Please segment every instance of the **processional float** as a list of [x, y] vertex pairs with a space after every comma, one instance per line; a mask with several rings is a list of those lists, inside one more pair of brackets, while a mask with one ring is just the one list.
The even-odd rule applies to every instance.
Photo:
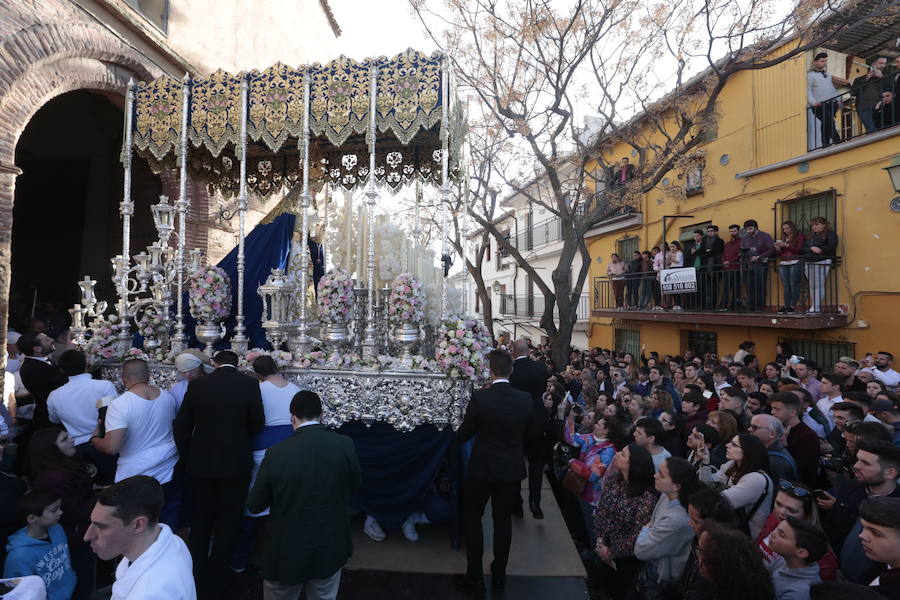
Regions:
[[[234, 75], [220, 70], [205, 78], [177, 80], [169, 77], [129, 85], [126, 94], [125, 129], [122, 157], [124, 168], [122, 254], [111, 259], [117, 298], [114, 323], [109, 326], [116, 341], [115, 358], [126, 356], [132, 342], [132, 321], [149, 332], [150, 349], [171, 356], [187, 346], [184, 299], [187, 273], [186, 222], [190, 205], [189, 180], [205, 181], [209, 191], [236, 197], [238, 222], [236, 312], [231, 348], [243, 357], [248, 351], [244, 309], [245, 292], [263, 295], [267, 337], [276, 347], [285, 342], [296, 357], [309, 352], [314, 346], [308, 309], [309, 257], [307, 250], [312, 186], [349, 190], [365, 187], [368, 239], [365, 286], [355, 289], [356, 305], [366, 317], [356, 332], [365, 368], [289, 368], [286, 373], [293, 381], [322, 395], [328, 424], [336, 425], [349, 420], [386, 421], [405, 431], [425, 422], [457, 426], [468, 394], [469, 382], [443, 373], [404, 368], [371, 369], [377, 354], [388, 346], [379, 336], [375, 305], [384, 308], [387, 298], [376, 293], [375, 212], [383, 189], [393, 190], [414, 181], [440, 185], [443, 228], [443, 255], [448, 255], [446, 228], [451, 178], [458, 170], [465, 125], [462, 112], [452, 93], [448, 59], [441, 53], [426, 55], [410, 49], [391, 59], [380, 57], [359, 62], [343, 57], [328, 63], [295, 68], [283, 64]], [[301, 236], [298, 269], [289, 274], [276, 270], [259, 290], [245, 290], [245, 236], [249, 193], [267, 195], [299, 188], [298, 202], [283, 202], [284, 209], [299, 215]], [[178, 199], [171, 205], [165, 196], [152, 208], [159, 241], [131, 257], [132, 159], [135, 152], [147, 160], [155, 171], [174, 169], [179, 173]], [[85, 345], [86, 319], [98, 319], [105, 309], [94, 296], [92, 279], [81, 280], [82, 303], [72, 309], [75, 339]], [[194, 333], [208, 348], [225, 332], [217, 323], [198, 323]], [[160, 385], [176, 377], [172, 366], [156, 363], [153, 374]], [[441, 285], [441, 318], [447, 314], [447, 284]], [[200, 268], [200, 251], [191, 252], [191, 269]], [[298, 302], [295, 320], [287, 306]], [[118, 366], [107, 364], [112, 379]]]

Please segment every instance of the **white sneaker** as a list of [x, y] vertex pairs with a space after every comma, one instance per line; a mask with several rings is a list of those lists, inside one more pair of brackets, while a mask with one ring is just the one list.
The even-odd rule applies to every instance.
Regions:
[[367, 515], [363, 531], [371, 540], [378, 542], [384, 541], [386, 538], [386, 534], [375, 519], [371, 516]]
[[401, 528], [404, 536], [409, 541], [414, 542], [418, 541], [419, 537], [416, 529], [416, 525], [430, 523], [426, 516], [421, 512], [411, 514], [403, 524]]

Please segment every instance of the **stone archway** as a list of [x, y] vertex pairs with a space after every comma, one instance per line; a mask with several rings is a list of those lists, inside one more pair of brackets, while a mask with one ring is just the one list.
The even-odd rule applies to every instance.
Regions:
[[90, 23], [55, 23], [27, 22], [39, 17], [14, 12], [6, 23], [16, 26], [9, 34], [0, 37], [0, 45], [6, 52], [0, 54], [0, 143], [0, 325], [1, 369], [6, 363], [6, 339], [10, 278], [11, 240], [16, 177], [22, 172], [15, 164], [15, 150], [19, 137], [34, 114], [49, 100], [71, 91], [83, 89], [123, 94], [129, 80], [150, 79], [160, 74], [159, 68], [107, 31]]

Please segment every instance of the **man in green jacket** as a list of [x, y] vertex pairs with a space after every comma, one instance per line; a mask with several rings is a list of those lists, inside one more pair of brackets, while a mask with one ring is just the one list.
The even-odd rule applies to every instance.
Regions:
[[322, 407], [319, 395], [305, 390], [295, 394], [290, 407], [294, 435], [268, 449], [248, 499], [249, 512], [255, 513], [271, 508], [263, 559], [264, 600], [297, 600], [305, 586], [307, 600], [333, 600], [337, 596], [342, 568], [352, 553], [351, 531], [347, 509], [351, 494], [361, 484], [361, 470], [353, 441], [348, 437], [329, 430], [320, 423]]

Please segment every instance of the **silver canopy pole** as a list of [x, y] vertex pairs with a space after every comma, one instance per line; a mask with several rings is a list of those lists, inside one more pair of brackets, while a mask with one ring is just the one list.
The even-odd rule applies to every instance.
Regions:
[[[449, 181], [449, 115], [448, 64], [446, 55], [442, 58], [441, 67], [441, 82], [442, 104], [441, 127], [440, 135], [441, 141], [442, 174], [441, 195], [441, 208], [442, 262], [449, 254], [448, 238], [448, 210], [450, 188]], [[441, 321], [447, 316], [448, 309], [447, 276], [442, 278], [441, 293]]]
[[180, 170], [179, 187], [179, 198], [177, 203], [178, 217], [177, 258], [177, 276], [176, 283], [177, 289], [175, 334], [171, 344], [171, 351], [180, 351], [186, 347], [184, 331], [183, 312], [183, 297], [185, 266], [186, 220], [190, 202], [187, 189], [188, 175], [187, 167], [188, 161], [188, 120], [190, 96], [190, 79], [187, 72], [183, 78], [182, 89], [182, 106], [179, 163]]
[[312, 341], [308, 334], [309, 330], [307, 314], [309, 253], [308, 246], [308, 212], [311, 196], [309, 189], [309, 116], [310, 94], [310, 73], [308, 67], [304, 74], [303, 125], [303, 134], [301, 142], [303, 157], [301, 204], [302, 235], [300, 253], [300, 304], [297, 345], [304, 354], [311, 348]]
[[238, 205], [239, 217], [239, 241], [237, 261], [237, 304], [236, 323], [231, 344], [232, 350], [240, 354], [246, 353], [248, 346], [248, 340], [245, 335], [243, 297], [244, 299], [245, 251], [245, 233], [247, 202], [247, 129], [249, 84], [246, 74], [241, 79], [241, 135], [239, 152], [240, 168], [240, 179]]
[[375, 181], [376, 145], [377, 130], [376, 125], [376, 116], [377, 68], [374, 59], [370, 68], [369, 137], [369, 180], [366, 194], [368, 206], [368, 249], [367, 282], [368, 294], [367, 321], [363, 346], [363, 353], [365, 358], [373, 358], [376, 354], [376, 339], [377, 331], [375, 321], [375, 219], [375, 206], [379, 196]]
[[122, 242], [122, 253], [118, 260], [118, 280], [116, 284], [119, 298], [118, 315], [120, 320], [119, 325], [118, 342], [120, 354], [124, 355], [130, 345], [131, 340], [128, 310], [128, 271], [131, 263], [130, 248], [131, 218], [134, 212], [134, 204], [131, 196], [132, 182], [132, 133], [135, 92], [133, 79], [129, 79], [126, 95], [124, 145], [122, 158], [124, 163], [123, 192], [123, 199], [120, 205], [120, 213], [123, 219]]

